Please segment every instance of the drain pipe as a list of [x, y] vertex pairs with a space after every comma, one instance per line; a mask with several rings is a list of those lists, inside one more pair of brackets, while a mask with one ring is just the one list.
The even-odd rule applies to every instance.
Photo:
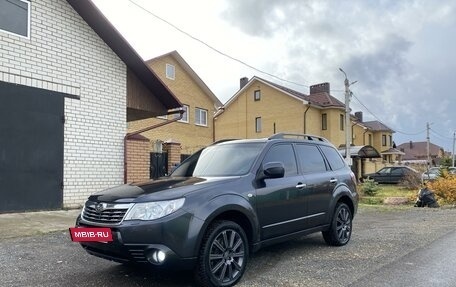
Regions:
[[304, 113], [304, 120], [303, 124], [304, 134], [306, 134], [306, 115], [311, 105], [310, 106], [310, 102], [309, 102], [307, 107]]
[[175, 114], [179, 113], [179, 117], [156, 124], [142, 129], [131, 133], [127, 133], [124, 138], [124, 184], [128, 183], [127, 182], [127, 172], [128, 168], [127, 163], [127, 140], [131, 137], [144, 132], [163, 126], [167, 125], [174, 122], [181, 120], [185, 111], [181, 108], [180, 109], [173, 111], [167, 113], [167, 115]]

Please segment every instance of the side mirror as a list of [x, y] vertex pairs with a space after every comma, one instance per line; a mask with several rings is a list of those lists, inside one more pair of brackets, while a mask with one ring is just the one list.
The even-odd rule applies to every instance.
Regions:
[[279, 162], [270, 162], [263, 165], [263, 176], [261, 177], [262, 179], [269, 178], [280, 178], [284, 177], [285, 170], [284, 167], [283, 163]]

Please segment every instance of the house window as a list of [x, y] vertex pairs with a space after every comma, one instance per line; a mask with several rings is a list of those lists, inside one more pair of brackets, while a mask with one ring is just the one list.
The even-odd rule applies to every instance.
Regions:
[[393, 145], [392, 137], [393, 136], [389, 135], [389, 146], [392, 147]]
[[261, 132], [262, 128], [262, 124], [261, 117], [256, 117], [255, 120], [255, 130], [257, 133]]
[[322, 130], [327, 130], [327, 114], [325, 113], [326, 114], [322, 114]]
[[343, 131], [344, 129], [344, 115], [342, 114], [340, 114], [340, 130]]
[[369, 134], [368, 137], [368, 144], [371, 145], [372, 145], [372, 134]]
[[254, 93], [254, 101], [259, 101], [261, 98], [261, 91], [259, 90], [255, 90]]
[[[182, 116], [182, 119], [181, 119], [177, 121], [187, 123], [189, 122], [188, 118], [188, 114], [189, 106], [187, 105], [183, 105], [182, 107], [184, 112]], [[174, 117], [174, 118], [178, 118], [179, 116], [179, 114], [175, 114]]]
[[30, 37], [30, 2], [23, 0], [0, 0], [0, 30], [13, 34], [28, 38]]
[[382, 146], [386, 146], [387, 144], [387, 139], [386, 135], [382, 135]]
[[207, 110], [199, 108], [195, 108], [195, 123], [196, 125], [207, 126]]
[[166, 64], [166, 78], [173, 80], [175, 79], [175, 66], [174, 66], [170, 64]]

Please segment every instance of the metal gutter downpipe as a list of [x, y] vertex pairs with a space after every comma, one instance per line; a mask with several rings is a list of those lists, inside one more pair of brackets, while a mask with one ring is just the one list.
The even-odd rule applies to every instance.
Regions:
[[177, 118], [170, 120], [165, 121], [142, 129], [131, 133], [127, 133], [124, 138], [124, 184], [128, 183], [127, 182], [127, 172], [128, 168], [127, 163], [127, 141], [130, 137], [156, 128], [167, 125], [174, 122], [181, 120], [185, 111], [181, 108], [179, 110], [168, 112], [167, 115], [175, 114], [179, 113], [180, 114]]
[[304, 121], [303, 126], [304, 130], [303, 133], [306, 134], [306, 115], [308, 111], [309, 110], [311, 105], [310, 102], [309, 102], [307, 107], [304, 113]]

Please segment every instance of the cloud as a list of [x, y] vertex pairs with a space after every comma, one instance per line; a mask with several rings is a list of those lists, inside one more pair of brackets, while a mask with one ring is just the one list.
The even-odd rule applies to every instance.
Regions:
[[[449, 0], [444, 0], [437, 2], [417, 0], [399, 1], [392, 0], [376, 1], [359, 0], [355, 1], [248, 0], [229, 0], [222, 18], [245, 34], [273, 41], [281, 41], [283, 48], [280, 59], [273, 54], [265, 62], [264, 67], [271, 67], [273, 71], [288, 79], [309, 85], [325, 81], [331, 82], [331, 86], [335, 91], [342, 88], [343, 75], [338, 71], [338, 67], [342, 67], [351, 79], [359, 82], [351, 88], [375, 116], [369, 114], [362, 105], [353, 101], [353, 108], [365, 110], [365, 118], [373, 120], [379, 118], [394, 129], [408, 133], [422, 131], [427, 121], [433, 121], [443, 130], [456, 130], [456, 118], [452, 116], [456, 103], [456, 97], [452, 89], [456, 73], [456, 58], [453, 54], [456, 46], [456, 39], [451, 35], [456, 35], [456, 2]], [[408, 135], [398, 134], [399, 142]], [[300, 90], [302, 87], [291, 87]], [[333, 92], [340, 97], [341, 93]]]

